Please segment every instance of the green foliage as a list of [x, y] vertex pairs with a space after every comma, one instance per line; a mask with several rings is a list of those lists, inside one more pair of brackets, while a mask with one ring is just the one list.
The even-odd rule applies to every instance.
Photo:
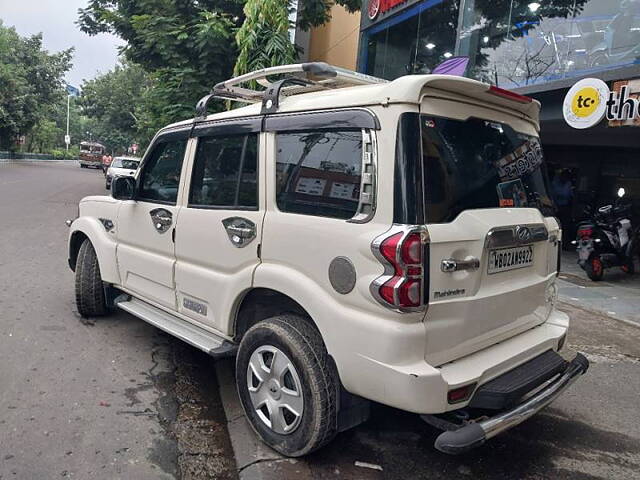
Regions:
[[[141, 99], [149, 87], [150, 83], [147, 76], [140, 66], [126, 64], [117, 66], [111, 71], [86, 82], [82, 85], [82, 94], [80, 102], [84, 115], [92, 120], [87, 123], [87, 128], [94, 140], [102, 141], [109, 151], [123, 152], [138, 138], [138, 121], [137, 112]], [[86, 131], [81, 140], [86, 139]]]
[[289, 36], [290, 25], [287, 4], [281, 0], [247, 0], [244, 9], [246, 19], [242, 26], [237, 32], [236, 39], [240, 51], [235, 65], [234, 74], [239, 75], [262, 68], [291, 63], [296, 59], [296, 52], [295, 47], [291, 42]]
[[143, 137], [149, 138], [153, 131], [166, 124], [193, 116], [195, 103], [210, 91], [213, 85], [231, 76], [237, 52], [233, 37], [234, 30], [243, 22], [242, 0], [89, 0], [87, 8], [79, 11], [79, 25], [82, 30], [92, 35], [102, 32], [113, 32], [128, 43], [123, 50], [125, 58], [141, 67], [148, 74], [149, 88], [142, 94], [137, 126]]
[[0, 94], [0, 149], [15, 148], [15, 139], [20, 135], [29, 134], [36, 124], [41, 123], [46, 130], [42, 136], [52, 135], [53, 124], [44, 122], [43, 118], [51, 114], [52, 108], [59, 100], [63, 90], [63, 76], [71, 68], [72, 48], [56, 54], [50, 54], [42, 49], [42, 34], [29, 37], [20, 37], [13, 28], [7, 28], [0, 23]]

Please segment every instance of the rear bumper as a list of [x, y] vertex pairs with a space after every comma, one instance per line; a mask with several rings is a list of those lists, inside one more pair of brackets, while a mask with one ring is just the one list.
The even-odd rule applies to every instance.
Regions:
[[492, 417], [473, 423], [469, 423], [459, 429], [442, 433], [435, 441], [435, 448], [445, 453], [452, 454], [459, 454], [482, 444], [487, 440], [519, 424], [535, 414], [558, 397], [583, 374], [588, 370], [589, 362], [582, 354], [578, 353], [574, 359], [567, 364], [567, 368], [555, 380], [526, 400], [510, 409]]

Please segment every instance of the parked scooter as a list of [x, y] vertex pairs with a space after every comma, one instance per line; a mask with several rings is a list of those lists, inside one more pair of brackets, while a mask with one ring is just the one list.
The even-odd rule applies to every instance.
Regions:
[[618, 193], [618, 198], [615, 203], [601, 207], [595, 212], [587, 210], [588, 220], [579, 223], [577, 230], [577, 239], [570, 243], [576, 245], [579, 258], [578, 263], [585, 271], [591, 280], [598, 281], [603, 277], [604, 269], [619, 266], [625, 273], [634, 274], [633, 256], [635, 252], [637, 239], [637, 232], [633, 232], [630, 218], [631, 210], [631, 204], [621, 202], [625, 194], [624, 188], [619, 188]]

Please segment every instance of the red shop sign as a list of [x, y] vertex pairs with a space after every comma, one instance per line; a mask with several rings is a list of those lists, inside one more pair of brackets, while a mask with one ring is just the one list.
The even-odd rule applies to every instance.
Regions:
[[407, 2], [409, 0], [369, 0], [367, 12], [370, 20], [374, 20], [379, 13], [384, 13], [399, 5]]

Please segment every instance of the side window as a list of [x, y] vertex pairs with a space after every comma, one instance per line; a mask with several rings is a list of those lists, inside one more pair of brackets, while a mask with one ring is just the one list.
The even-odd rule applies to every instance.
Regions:
[[257, 134], [246, 135], [201, 137], [198, 142], [190, 188], [189, 199], [189, 207], [197, 208], [258, 209], [257, 166], [258, 149]]
[[353, 217], [357, 210], [360, 194], [362, 159], [362, 132], [358, 131], [318, 131], [283, 133], [277, 135], [276, 178], [277, 207], [284, 212], [347, 219]]
[[176, 204], [181, 170], [186, 148], [186, 140], [176, 140], [157, 143], [150, 154], [149, 160], [147, 160], [141, 175], [138, 198], [145, 201]]

